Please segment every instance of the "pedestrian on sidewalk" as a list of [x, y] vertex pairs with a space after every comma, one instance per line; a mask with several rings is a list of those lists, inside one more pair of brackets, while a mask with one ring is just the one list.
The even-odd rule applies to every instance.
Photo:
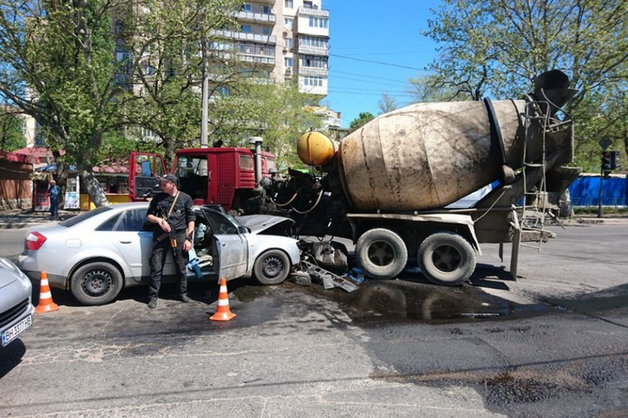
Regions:
[[58, 217], [59, 201], [60, 189], [58, 185], [56, 184], [55, 180], [51, 180], [47, 192], [50, 202], [50, 214], [53, 219], [57, 219]]

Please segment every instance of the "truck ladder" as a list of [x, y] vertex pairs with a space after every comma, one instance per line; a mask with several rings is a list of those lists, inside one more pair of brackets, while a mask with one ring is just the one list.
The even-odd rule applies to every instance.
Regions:
[[[540, 249], [543, 242], [545, 224], [548, 207], [548, 196], [546, 178], [546, 132], [559, 125], [561, 121], [553, 121], [551, 117], [551, 103], [531, 101], [526, 103], [525, 114], [525, 137], [523, 153], [522, 172], [524, 187], [524, 193], [521, 211], [520, 228], [520, 234], [524, 231], [540, 231], [538, 245], [527, 244], [523, 242], [531, 242], [524, 239], [518, 239], [520, 245]], [[536, 124], [540, 124], [541, 136], [541, 160], [531, 161], [529, 154], [529, 142], [533, 137], [533, 129], [537, 128]], [[530, 177], [535, 178], [535, 184], [530, 184]], [[540, 181], [538, 175], [540, 169]]]

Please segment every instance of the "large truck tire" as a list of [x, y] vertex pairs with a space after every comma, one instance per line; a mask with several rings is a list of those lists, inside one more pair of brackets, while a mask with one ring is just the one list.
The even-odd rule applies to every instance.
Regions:
[[364, 272], [368, 276], [375, 279], [389, 279], [394, 278], [403, 270], [407, 263], [408, 259], [408, 254], [406, 246], [402, 239], [397, 234], [390, 230], [382, 228], [376, 228], [368, 231], [361, 236], [358, 240], [355, 249], [355, 255], [357, 264]]
[[424, 275], [432, 282], [439, 285], [454, 286], [458, 285], [469, 279], [476, 267], [476, 254], [471, 244], [460, 235], [450, 232], [440, 232], [428, 236], [421, 244], [419, 248], [417, 257], [419, 266]]

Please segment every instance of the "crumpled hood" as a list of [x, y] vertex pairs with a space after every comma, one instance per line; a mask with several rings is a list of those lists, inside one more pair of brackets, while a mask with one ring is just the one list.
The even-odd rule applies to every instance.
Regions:
[[[271, 215], [246, 215], [237, 217], [238, 222], [250, 229], [252, 234], [261, 234], [265, 232], [269, 233], [272, 229], [278, 236], [283, 234], [281, 233], [287, 231], [295, 223], [292, 219], [284, 217]], [[282, 231], [279, 233], [275, 232]]]

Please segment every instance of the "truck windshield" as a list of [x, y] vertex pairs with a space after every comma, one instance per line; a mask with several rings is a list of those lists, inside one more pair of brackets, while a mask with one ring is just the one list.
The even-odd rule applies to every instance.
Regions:
[[206, 156], [178, 156], [176, 163], [176, 169], [175, 173], [179, 179], [179, 189], [188, 194], [194, 199], [201, 199], [206, 202], [207, 196], [207, 190], [209, 178], [208, 175], [208, 161]]
[[207, 158], [204, 156], [179, 156], [177, 160], [177, 164], [176, 173], [177, 177], [181, 178], [185, 178], [193, 176], [208, 176], [208, 169]]

